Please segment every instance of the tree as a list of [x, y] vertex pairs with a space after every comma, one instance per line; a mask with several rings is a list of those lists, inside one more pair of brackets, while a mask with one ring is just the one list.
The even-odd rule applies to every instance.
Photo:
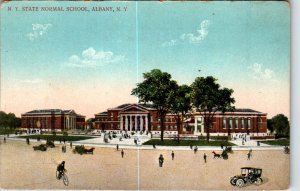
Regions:
[[4, 127], [4, 128], [8, 126], [7, 123], [7, 114], [5, 112], [1, 111], [0, 112], [0, 127]]
[[172, 80], [171, 79], [171, 75], [158, 69], [154, 69], [149, 72], [143, 74], [144, 80], [142, 83], [138, 83], [136, 88], [133, 89], [131, 95], [135, 95], [139, 98], [139, 102], [145, 103], [152, 103], [154, 108], [156, 109], [158, 113], [158, 117], [160, 121], [161, 135], [161, 141], [163, 141], [164, 128], [164, 123], [166, 114], [170, 111], [172, 100], [172, 95], [174, 95], [173, 91], [178, 86], [176, 81]]
[[92, 130], [93, 126], [94, 121], [95, 123], [95, 118], [90, 118], [86, 120], [87, 123], [90, 129], [91, 128]]
[[290, 131], [290, 127], [288, 118], [284, 115], [283, 114], [279, 114], [275, 116], [271, 119], [271, 124], [273, 131], [276, 135], [283, 136], [289, 136]]
[[192, 103], [198, 112], [203, 116], [204, 120], [204, 125], [206, 130], [207, 136], [207, 141], [209, 141], [209, 135], [213, 120], [214, 116], [217, 111], [221, 111], [223, 113], [229, 110], [233, 110], [235, 108], [231, 105], [236, 102], [232, 96], [233, 90], [226, 88], [221, 89], [219, 84], [217, 83], [215, 78], [211, 76], [206, 77], [197, 77], [191, 86], [192, 88]]
[[175, 116], [177, 128], [178, 136], [178, 143], [179, 141], [179, 134], [180, 134], [182, 129], [182, 125], [184, 120], [188, 115], [188, 114], [191, 109], [191, 97], [190, 95], [191, 91], [191, 87], [190, 87], [186, 85], [180, 85], [182, 86], [178, 86], [178, 88], [173, 91], [171, 107], [171, 112], [176, 115]]

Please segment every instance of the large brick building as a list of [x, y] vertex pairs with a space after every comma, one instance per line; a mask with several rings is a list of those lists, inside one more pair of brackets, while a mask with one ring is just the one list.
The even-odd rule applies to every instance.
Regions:
[[21, 118], [22, 122], [21, 124], [22, 128], [25, 128], [32, 132], [36, 132], [54, 130], [62, 131], [64, 130], [79, 129], [84, 128], [85, 124], [85, 116], [77, 114], [74, 110], [49, 109], [45, 109], [41, 110], [35, 110], [27, 112], [23, 114], [21, 114]]
[[[160, 131], [160, 120], [156, 109], [154, 109], [152, 105], [144, 104], [124, 104], [117, 107], [108, 109], [107, 111], [95, 114], [95, 128], [105, 130], [116, 130], [139, 131]], [[267, 114], [250, 109], [235, 109], [234, 111], [225, 113], [217, 112], [216, 113], [213, 119], [213, 124], [209, 133], [218, 135], [228, 133], [245, 133], [255, 135], [266, 135], [267, 131]], [[185, 134], [206, 135], [206, 130], [204, 127], [204, 122], [203, 113], [195, 112], [190, 115], [191, 117], [184, 122], [183, 127], [179, 132]], [[166, 131], [177, 131], [176, 119], [174, 114], [167, 114], [164, 124]]]

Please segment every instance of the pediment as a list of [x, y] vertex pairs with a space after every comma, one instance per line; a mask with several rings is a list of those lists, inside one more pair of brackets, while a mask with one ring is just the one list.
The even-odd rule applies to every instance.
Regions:
[[141, 107], [137, 105], [131, 105], [127, 107], [120, 111], [122, 112], [119, 113], [148, 113], [148, 110]]

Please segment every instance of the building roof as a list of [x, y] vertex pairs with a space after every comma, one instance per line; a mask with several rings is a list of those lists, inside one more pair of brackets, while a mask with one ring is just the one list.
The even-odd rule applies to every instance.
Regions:
[[34, 110], [24, 113], [23, 115], [39, 114], [74, 114], [80, 117], [85, 117], [85, 116], [78, 114], [73, 110], [69, 110], [55, 109], [41, 109], [39, 110]]
[[95, 114], [96, 115], [107, 115], [109, 113], [107, 112], [102, 112]]

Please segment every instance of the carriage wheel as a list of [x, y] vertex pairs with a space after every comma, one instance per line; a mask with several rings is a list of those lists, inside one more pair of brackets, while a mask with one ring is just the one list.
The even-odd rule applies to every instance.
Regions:
[[233, 176], [230, 180], [231, 185], [235, 186], [236, 184], [236, 178], [234, 177]]
[[238, 179], [236, 182], [236, 186], [241, 187], [245, 186], [244, 185], [244, 181], [242, 179]]
[[68, 186], [69, 183], [68, 178], [66, 174], [64, 174], [62, 178], [63, 178], [63, 182], [65, 186]]
[[255, 182], [256, 185], [259, 185], [263, 182], [261, 178], [257, 178]]

